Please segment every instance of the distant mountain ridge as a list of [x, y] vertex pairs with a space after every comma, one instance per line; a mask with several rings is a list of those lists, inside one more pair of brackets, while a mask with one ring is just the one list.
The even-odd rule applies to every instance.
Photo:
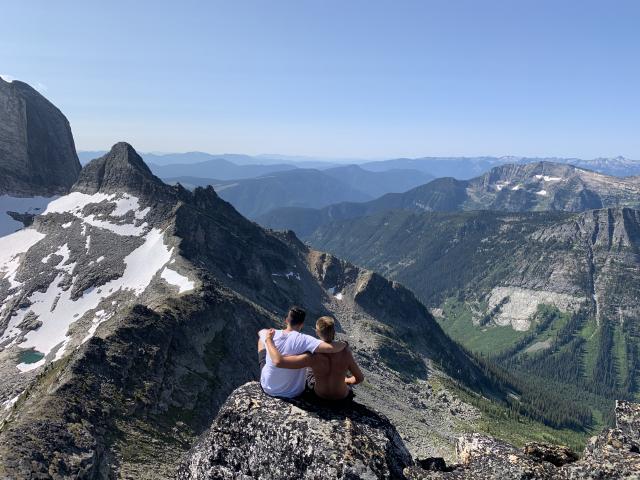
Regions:
[[370, 202], [360, 203], [344, 203], [331, 205], [319, 210], [294, 208], [278, 209], [261, 216], [256, 220], [264, 226], [279, 229], [292, 229], [303, 237], [311, 234], [319, 227], [335, 221], [358, 218], [389, 210], [430, 211], [490, 210], [520, 212], [545, 210], [574, 212], [600, 208], [623, 206], [635, 208], [640, 206], [640, 184], [634, 177], [624, 178], [608, 176], [569, 165], [546, 162], [527, 164], [508, 164], [495, 167], [488, 172], [470, 180], [459, 180], [451, 178], [440, 178], [400, 194], [388, 194]]
[[[640, 160], [629, 159], [622, 156], [589, 159], [554, 157], [485, 156], [471, 157], [443, 157], [393, 158], [382, 160], [349, 159], [308, 157], [291, 155], [265, 154], [260, 155], [228, 154], [212, 154], [201, 152], [159, 154], [155, 153], [141, 153], [145, 161], [158, 165], [183, 164], [195, 163], [213, 160], [224, 160], [240, 165], [260, 165], [285, 164], [294, 167], [324, 169], [355, 164], [366, 170], [374, 172], [384, 172], [390, 170], [409, 170], [420, 171], [433, 177], [453, 177], [464, 181], [480, 175], [497, 166], [508, 164], [521, 164], [546, 162], [573, 165], [585, 169], [613, 176], [625, 177], [640, 175]], [[78, 151], [82, 165], [102, 155], [107, 151]]]
[[462, 180], [470, 179], [480, 175], [495, 167], [506, 164], [516, 164], [520, 165], [543, 162], [565, 164], [613, 176], [626, 177], [640, 174], [640, 160], [627, 159], [621, 156], [610, 158], [598, 158], [589, 160], [576, 158], [548, 157], [541, 158], [530, 157], [505, 156], [501, 157], [481, 156], [479, 157], [439, 157], [405, 158], [375, 161], [362, 163], [361, 166], [372, 171], [383, 171], [393, 168], [404, 168], [421, 170], [435, 177], [452, 177]]
[[381, 173], [367, 171], [356, 165], [349, 165], [321, 170], [301, 168], [272, 173], [268, 175], [253, 178], [227, 181], [185, 176], [164, 179], [170, 183], [179, 183], [188, 187], [212, 185], [220, 196], [235, 206], [242, 214], [252, 219], [278, 208], [287, 207], [320, 208], [333, 203], [346, 201], [359, 202], [370, 200], [388, 192], [403, 192], [432, 178], [418, 171], [406, 170], [393, 170]]

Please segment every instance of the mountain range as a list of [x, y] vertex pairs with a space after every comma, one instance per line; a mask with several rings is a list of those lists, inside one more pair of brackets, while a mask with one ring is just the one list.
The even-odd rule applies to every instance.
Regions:
[[[256, 332], [261, 328], [280, 325], [289, 305], [303, 304], [311, 319], [324, 314], [336, 317], [340, 339], [347, 340], [368, 381], [357, 388], [357, 401], [391, 418], [412, 456], [454, 458], [455, 438], [469, 431], [488, 432], [514, 442], [551, 438], [578, 446], [590, 432], [607, 421], [612, 396], [636, 393], [636, 315], [638, 214], [623, 204], [633, 201], [635, 179], [615, 179], [570, 167], [547, 164], [504, 166], [501, 174], [463, 182], [452, 179], [437, 180], [404, 193], [385, 195], [371, 204], [387, 198], [396, 210], [372, 209], [343, 222], [330, 222], [313, 229], [312, 241], [372, 267], [371, 271], [302, 243], [294, 233], [271, 231], [247, 219], [210, 186], [191, 189], [165, 183], [130, 145], [122, 142], [80, 169], [74, 149], [65, 157], [71, 133], [68, 122], [39, 97], [34, 97], [39, 108], [35, 144], [54, 154], [26, 156], [17, 148], [3, 150], [0, 162], [26, 195], [47, 199], [41, 210], [15, 212], [23, 227], [0, 238], [0, 478], [172, 478], [183, 457], [209, 425], [228, 395], [238, 386], [257, 377]], [[489, 355], [458, 335], [459, 325], [472, 336], [500, 328], [517, 333]], [[8, 113], [16, 103], [12, 90], [0, 106], [9, 140], [33, 127]], [[388, 188], [377, 175], [346, 167], [332, 176], [348, 186], [362, 176], [374, 188]], [[460, 210], [483, 204], [510, 206], [514, 212], [427, 212], [442, 204]], [[520, 209], [590, 208], [595, 197], [616, 207], [580, 212], [516, 212]], [[398, 278], [406, 273], [409, 289], [373, 270]], [[576, 370], [573, 358], [580, 358], [586, 367]], [[54, 169], [48, 177], [37, 172]], [[399, 260], [393, 252], [407, 253]]]
[[169, 184], [178, 182], [187, 187], [213, 185], [217, 193], [224, 199], [228, 201], [244, 215], [250, 218], [255, 218], [277, 208], [293, 206], [300, 207], [318, 208], [341, 201], [364, 201], [373, 199], [389, 192], [403, 192], [432, 179], [428, 175], [416, 170], [392, 170], [384, 172], [371, 172], [363, 169], [356, 165], [349, 165], [319, 170], [302, 168], [277, 172], [264, 176], [247, 179], [224, 181], [194, 177], [164, 178]]
[[[293, 236], [269, 233], [245, 219], [210, 188], [190, 192], [179, 186], [169, 186], [154, 176], [130, 145], [121, 142], [106, 155], [85, 166], [71, 192], [52, 201], [30, 227], [0, 238], [0, 295], [3, 307], [0, 311], [0, 398], [4, 404], [0, 414], [0, 473], [11, 478], [26, 478], [26, 472], [52, 472], [57, 475], [117, 476], [147, 478], [166, 477], [233, 387], [255, 376], [255, 332], [261, 327], [276, 324], [291, 303], [303, 303], [312, 315], [334, 314], [369, 376], [379, 380], [361, 394], [363, 401], [385, 398], [378, 409], [405, 413], [415, 408], [399, 399], [386, 398], [386, 388], [405, 389], [402, 378], [416, 378], [428, 399], [427, 368], [451, 375], [468, 387], [486, 395], [502, 395], [499, 385], [484, 373], [478, 362], [445, 335], [438, 324], [408, 290], [375, 274], [306, 247]], [[449, 421], [450, 394], [431, 399], [430, 424]], [[409, 422], [404, 430], [415, 439], [413, 449], [443, 448], [419, 433], [428, 427]], [[459, 402], [460, 412], [473, 408]], [[459, 427], [442, 427], [442, 433]]]
[[516, 212], [533, 211], [581, 211], [606, 207], [617, 207], [622, 206], [636, 208], [640, 205], [640, 183], [636, 177], [621, 178], [609, 176], [568, 165], [545, 162], [526, 164], [512, 164], [495, 167], [488, 172], [470, 180], [459, 180], [452, 178], [439, 178], [403, 193], [385, 195], [372, 201], [362, 203], [350, 202], [339, 203], [319, 209], [285, 208], [274, 210], [257, 218], [258, 222], [270, 228], [291, 229], [303, 237], [311, 235], [317, 228], [335, 221], [358, 218], [389, 210], [424, 211], [453, 211], [492, 210]]
[[[495, 167], [506, 164], [521, 164], [545, 162], [573, 165], [585, 169], [613, 176], [624, 177], [640, 175], [640, 161], [619, 156], [615, 157], [587, 159], [556, 157], [526, 157], [510, 156], [494, 157], [490, 156], [470, 157], [438, 157], [400, 158], [380, 160], [324, 158], [271, 154], [258, 155], [230, 154], [212, 154], [201, 152], [187, 152], [185, 153], [142, 153], [141, 155], [148, 164], [162, 166], [209, 162], [214, 163], [220, 160], [233, 163], [239, 166], [283, 164], [293, 168], [313, 168], [322, 170], [334, 167], [355, 164], [368, 171], [381, 172], [392, 170], [416, 170], [433, 177], [452, 177], [463, 180], [469, 179], [483, 174]], [[105, 154], [107, 151], [79, 151], [78, 155], [82, 164]], [[198, 174], [197, 176], [219, 178], [215, 175]]]

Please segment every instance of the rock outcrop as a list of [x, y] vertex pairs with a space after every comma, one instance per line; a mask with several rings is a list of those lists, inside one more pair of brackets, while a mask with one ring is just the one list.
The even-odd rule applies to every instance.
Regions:
[[75, 182], [81, 169], [68, 120], [55, 106], [34, 89], [25, 83], [17, 81], [7, 82], [0, 78], [0, 162], [0, 194], [10, 194], [16, 196], [50, 196], [66, 193]]
[[624, 479], [640, 479], [640, 404], [619, 401], [616, 405], [616, 428], [603, 431], [600, 435], [590, 440], [581, 459], [565, 448], [541, 444], [528, 444], [522, 450], [492, 438], [478, 434], [470, 434], [459, 439], [457, 449], [460, 465], [453, 466], [444, 471], [433, 472], [414, 465], [405, 469], [405, 475], [410, 480], [447, 479], [491, 480], [498, 479], [585, 480]]
[[179, 469], [177, 479], [184, 480], [269, 478], [273, 480], [306, 479], [386, 479], [401, 478], [403, 469], [412, 465], [412, 459], [394, 427], [386, 418], [357, 403], [340, 410], [330, 409], [299, 400], [286, 401], [270, 397], [263, 393], [258, 383], [252, 382], [236, 389], [223, 406], [210, 429], [195, 446]]

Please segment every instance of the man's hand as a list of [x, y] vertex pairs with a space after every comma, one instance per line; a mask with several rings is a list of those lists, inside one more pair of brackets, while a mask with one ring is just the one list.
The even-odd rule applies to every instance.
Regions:
[[356, 376], [345, 377], [345, 384], [350, 385], [355, 385], [358, 383], [355, 377]]
[[273, 338], [275, 334], [275, 329], [271, 328], [266, 331], [266, 341], [273, 341]]

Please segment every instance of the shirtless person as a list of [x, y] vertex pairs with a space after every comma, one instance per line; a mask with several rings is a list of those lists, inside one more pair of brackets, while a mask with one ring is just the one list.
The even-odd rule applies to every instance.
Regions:
[[[320, 398], [326, 400], [345, 400], [353, 397], [353, 393], [349, 387], [360, 383], [364, 380], [364, 376], [353, 356], [349, 348], [345, 349], [338, 353], [328, 354], [321, 353], [286, 356], [282, 356], [273, 342], [274, 330], [267, 332], [265, 344], [275, 367], [290, 369], [312, 368], [315, 379], [314, 393]], [[335, 335], [335, 323], [333, 318], [324, 316], [318, 319], [316, 326], [316, 332], [319, 338], [328, 343], [333, 342]], [[348, 371], [351, 375], [347, 376]]]

